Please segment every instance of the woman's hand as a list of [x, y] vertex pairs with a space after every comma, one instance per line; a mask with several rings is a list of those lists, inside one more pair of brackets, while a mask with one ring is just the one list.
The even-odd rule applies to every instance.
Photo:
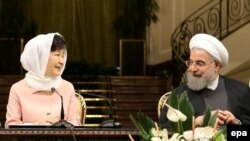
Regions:
[[36, 122], [33, 124], [40, 125], [53, 125], [51, 124], [55, 123], [59, 121], [58, 118], [52, 116], [48, 116], [45, 120]]
[[44, 121], [51, 124], [58, 122], [60, 120], [57, 118], [52, 116], [48, 116], [48, 118]]

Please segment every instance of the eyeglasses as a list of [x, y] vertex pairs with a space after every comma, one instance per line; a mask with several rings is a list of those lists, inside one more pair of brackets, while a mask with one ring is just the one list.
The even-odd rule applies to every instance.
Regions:
[[[199, 60], [194, 62], [190, 60], [188, 60], [185, 62], [187, 67], [191, 67], [189, 66], [194, 65], [194, 67], [201, 68], [207, 65], [207, 63], [203, 61]], [[216, 62], [214, 60], [210, 62], [208, 63], [211, 63]]]

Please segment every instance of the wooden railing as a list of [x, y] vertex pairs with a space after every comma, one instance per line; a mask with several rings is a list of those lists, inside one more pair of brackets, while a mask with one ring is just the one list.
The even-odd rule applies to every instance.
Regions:
[[76, 91], [84, 97], [86, 104], [86, 109], [85, 126], [88, 126], [93, 127], [97, 126], [101, 123], [108, 120], [113, 120], [117, 119], [117, 115], [114, 114], [116, 107], [114, 107], [114, 102], [117, 100], [113, 98], [113, 93], [114, 95], [115, 91], [110, 89], [101, 89], [95, 88], [97, 89], [77, 89]]

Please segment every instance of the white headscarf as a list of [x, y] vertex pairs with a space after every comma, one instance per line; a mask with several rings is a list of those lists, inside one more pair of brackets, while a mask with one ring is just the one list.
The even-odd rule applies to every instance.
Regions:
[[[46, 34], [41, 34], [29, 40], [25, 46], [24, 51], [22, 52], [20, 60], [24, 69], [28, 71], [26, 74], [25, 79], [31, 88], [38, 90], [51, 90], [52, 87], [57, 88], [58, 88], [62, 81], [62, 80], [61, 76], [54, 77], [46, 76], [45, 75], [46, 70], [50, 53], [53, 40], [55, 35], [57, 35], [62, 36], [58, 33], [50, 33]], [[65, 49], [65, 53], [64, 60], [66, 62], [67, 57], [67, 53]], [[65, 67], [65, 62], [61, 71], [61, 75], [64, 70]]]
[[227, 49], [224, 46], [218, 39], [210, 35], [202, 33], [200, 33], [195, 35], [191, 38], [191, 39], [189, 43], [190, 50], [194, 49], [192, 48], [197, 48], [202, 49], [206, 51], [215, 58], [215, 59], [220, 61], [221, 63], [221, 67], [225, 67], [227, 65], [229, 56]]

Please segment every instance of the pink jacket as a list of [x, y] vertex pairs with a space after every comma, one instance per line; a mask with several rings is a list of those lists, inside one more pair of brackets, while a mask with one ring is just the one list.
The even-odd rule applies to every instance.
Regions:
[[[12, 85], [9, 96], [7, 107], [6, 119], [5, 128], [8, 128], [9, 125], [32, 124], [39, 124], [43, 123], [49, 119], [54, 118], [52, 119], [60, 120], [61, 106], [61, 100], [60, 96], [56, 93], [51, 93], [51, 91], [37, 91], [29, 87], [25, 80], [22, 80]], [[73, 85], [69, 82], [64, 80], [60, 86], [57, 90], [63, 97], [64, 111], [64, 119], [71, 123], [75, 125], [80, 125], [80, 117], [77, 112], [75, 92]]]

